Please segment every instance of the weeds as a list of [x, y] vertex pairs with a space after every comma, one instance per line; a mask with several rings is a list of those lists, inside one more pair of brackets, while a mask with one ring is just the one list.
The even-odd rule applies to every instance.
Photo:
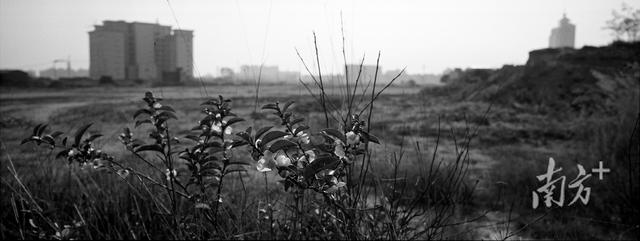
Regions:
[[[94, 143], [102, 134], [87, 134], [92, 124], [80, 126], [72, 136], [66, 136], [60, 131], [47, 132], [47, 125], [42, 124], [35, 127], [30, 137], [23, 140], [21, 144], [34, 143], [56, 153], [56, 158], [66, 159], [70, 166], [75, 165], [113, 173], [134, 191], [133, 202], [139, 210], [139, 200], [150, 200], [152, 211], [158, 215], [160, 224], [178, 228], [171, 231], [171, 238], [208, 238], [257, 237], [245, 233], [240, 234], [229, 231], [233, 221], [228, 220], [229, 212], [223, 218], [225, 182], [234, 173], [247, 173], [244, 167], [253, 165], [243, 155], [255, 160], [257, 172], [275, 172], [279, 177], [283, 190], [291, 195], [292, 202], [279, 206], [290, 210], [291, 216], [275, 216], [277, 205], [266, 199], [268, 209], [260, 209], [261, 219], [269, 219], [268, 237], [304, 238], [309, 232], [320, 235], [330, 229], [329, 238], [382, 238], [395, 239], [434, 238], [442, 233], [464, 193], [461, 189], [468, 164], [468, 153], [466, 149], [460, 150], [457, 161], [441, 168], [442, 163], [436, 163], [437, 142], [430, 165], [429, 172], [414, 181], [398, 172], [404, 154], [394, 155], [390, 164], [393, 171], [388, 177], [388, 172], [370, 169], [371, 157], [370, 144], [380, 144], [379, 138], [367, 132], [368, 126], [356, 113], [351, 116], [347, 125], [340, 128], [325, 128], [316, 133], [291, 111], [294, 102], [265, 104], [262, 108], [278, 118], [280, 125], [263, 127], [254, 132], [251, 127], [234, 133], [232, 125], [244, 120], [233, 113], [228, 99], [221, 97], [202, 103], [203, 117], [192, 130], [193, 134], [180, 138], [174, 136], [170, 130], [170, 120], [178, 118], [172, 108], [148, 91], [143, 99], [147, 107], [134, 112], [135, 128], [147, 127], [149, 141], [139, 140], [129, 128], [125, 128], [119, 138], [134, 160], [117, 158], [99, 149]], [[85, 221], [61, 228], [47, 216], [26, 187], [20, 184], [20, 178], [15, 169], [9, 169], [21, 190], [14, 190], [19, 199], [12, 198], [12, 205], [27, 205], [29, 212], [37, 215], [29, 219], [33, 233], [41, 237], [84, 237], [79, 230], [87, 225]], [[147, 223], [135, 237], [151, 236]], [[15, 217], [26, 216], [24, 212], [14, 208]], [[78, 210], [78, 218], [87, 215]], [[132, 165], [135, 159], [142, 164]], [[7, 181], [5, 185], [14, 186]]]
[[[187, 133], [173, 122], [178, 119], [175, 109], [148, 91], [143, 98], [145, 107], [133, 112], [134, 130], [125, 127], [119, 138], [128, 155], [121, 156], [103, 151], [94, 143], [103, 135], [88, 132], [92, 124], [80, 126], [72, 136], [59, 131], [48, 132], [46, 124], [36, 125], [31, 136], [23, 140], [22, 144], [33, 143], [56, 153], [56, 158], [68, 160], [69, 176], [74, 176], [77, 185], [67, 187], [81, 190], [81, 197], [70, 197], [74, 214], [70, 223], [61, 227], [55, 216], [47, 212], [23, 183], [10, 158], [12, 180], [3, 180], [3, 186], [10, 188], [12, 211], [16, 221], [10, 224], [18, 232], [9, 234], [3, 223], [3, 235], [22, 238], [93, 238], [234, 239], [296, 239], [307, 238], [340, 239], [442, 239], [454, 227], [471, 221], [457, 219], [459, 207], [469, 202], [474, 186], [467, 185], [470, 142], [478, 132], [466, 127], [464, 141], [455, 142], [456, 157], [452, 160], [444, 160], [437, 154], [440, 143], [440, 129], [430, 154], [416, 141], [415, 148], [421, 175], [414, 177], [400, 171], [406, 159], [404, 147], [386, 157], [375, 157], [372, 151], [385, 141], [372, 133], [375, 100], [404, 72], [402, 72], [378, 90], [378, 66], [372, 79], [361, 79], [363, 57], [356, 80], [350, 80], [346, 61], [344, 78], [347, 87], [344, 96], [328, 96], [320, 67], [314, 75], [299, 53], [297, 53], [313, 80], [313, 85], [300, 81], [317, 102], [322, 117], [310, 121], [300, 117], [300, 113], [307, 115], [316, 106], [296, 107], [294, 101], [268, 103], [262, 106], [263, 113], [251, 112], [252, 119], [276, 120], [276, 123], [239, 129], [243, 119], [232, 111], [231, 100], [221, 97], [207, 100], [200, 105], [202, 117], [185, 137], [175, 133]], [[119, 207], [98, 198], [108, 196], [109, 185], [118, 186], [122, 192], [117, 195], [124, 205]], [[84, 181], [79, 172], [109, 173], [104, 179], [96, 180], [90, 174]], [[260, 178], [264, 178], [264, 190], [255, 186]], [[320, 61], [314, 33], [315, 60]], [[136, 137], [142, 132], [148, 133], [146, 140]], [[268, 185], [274, 180], [278, 183], [277, 188]], [[255, 171], [246, 169], [255, 165]]]

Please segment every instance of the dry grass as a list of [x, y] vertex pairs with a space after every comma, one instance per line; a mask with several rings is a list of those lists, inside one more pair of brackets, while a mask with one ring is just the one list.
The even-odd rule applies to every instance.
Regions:
[[[463, 138], [465, 126], [479, 127], [477, 140], [473, 142], [466, 179], [462, 188], [476, 191], [450, 214], [449, 224], [470, 219], [474, 221], [422, 237], [441, 238], [592, 238], [631, 237], [638, 230], [629, 225], [635, 218], [614, 213], [610, 215], [603, 202], [614, 202], [617, 208], [625, 208], [606, 189], [607, 185], [619, 184], [590, 182], [594, 186], [592, 203], [582, 208], [558, 209], [540, 219], [545, 210], [531, 211], [530, 191], [538, 185], [534, 175], [542, 174], [548, 157], [553, 156], [567, 171], [566, 175], [571, 178], [576, 161], [588, 167], [607, 153], [615, 153], [625, 141], [615, 134], [586, 140], [612, 140], [607, 143], [622, 143], [600, 150], [598, 154], [584, 152], [598, 149], [574, 138], [580, 134], [574, 123], [551, 119], [539, 114], [518, 111], [494, 106], [485, 121], [481, 118], [488, 105], [481, 103], [449, 103], [443, 98], [393, 94], [409, 90], [398, 89], [380, 97], [373, 108], [372, 133], [384, 138], [381, 147], [373, 149], [371, 170], [375, 175], [388, 179], [399, 173], [408, 180], [416, 180], [428, 165], [418, 160], [435, 151], [439, 118], [444, 132], [440, 137], [436, 161], [443, 161], [444, 166], [456, 157], [455, 143]], [[93, 90], [71, 90], [67, 93], [54, 93], [43, 91], [32, 93], [2, 93], [0, 97], [2, 152], [2, 204], [3, 212], [1, 230], [3, 238], [54, 238], [31, 232], [44, 228], [42, 223], [29, 224], [29, 219], [38, 219], [32, 214], [20, 211], [32, 208], [24, 191], [18, 187], [7, 169], [11, 158], [19, 178], [49, 220], [55, 220], [59, 226], [78, 224], [67, 237], [131, 239], [162, 238], [198, 238], [181, 235], [192, 233], [197, 224], [186, 219], [179, 228], [170, 222], [152, 205], [152, 196], [142, 193], [110, 174], [66, 164], [64, 160], [49, 158], [47, 151], [32, 145], [19, 145], [20, 140], [30, 133], [35, 123], [46, 121], [54, 128], [70, 133], [80, 123], [96, 122], [95, 129], [106, 135], [96, 144], [137, 168], [145, 167], [125, 152], [117, 139], [122, 127], [131, 126], [132, 113], [142, 105], [139, 100], [140, 90], [116, 89], [110, 91]], [[225, 187], [221, 215], [227, 220], [220, 229], [226, 231], [206, 236], [210, 238], [343, 238], [349, 236], [326, 208], [320, 197], [309, 194], [303, 225], [293, 225], [297, 219], [289, 204], [294, 202], [293, 197], [282, 189], [275, 175], [267, 175], [267, 190], [263, 175], [251, 170], [244, 178], [233, 177]], [[167, 104], [175, 108], [180, 119], [173, 123], [177, 136], [184, 136], [200, 116], [198, 108], [192, 104], [202, 102], [197, 90], [163, 89]], [[294, 100], [298, 104], [293, 108], [307, 119], [313, 131], [318, 131], [324, 124], [323, 108], [302, 92], [290, 91], [284, 97], [273, 87], [264, 87], [260, 104], [276, 100]], [[239, 94], [233, 101], [234, 112], [244, 117], [253, 116], [237, 128], [273, 124], [276, 119], [267, 115], [253, 114], [254, 104], [250, 88], [241, 87], [236, 90], [220, 90], [220, 94]], [[399, 208], [407, 204], [419, 189], [408, 186], [407, 197], [388, 196]], [[619, 125], [599, 124], [603, 129], [613, 129], [627, 137], [633, 121], [625, 121]], [[386, 219], [382, 213], [371, 213], [371, 223], [379, 222], [381, 226], [366, 227], [383, 235]], [[273, 205], [273, 216], [266, 216], [259, 211], [266, 208], [266, 195]], [[401, 187], [375, 183], [372, 179], [366, 183], [371, 187], [386, 187], [388, 192]], [[422, 214], [427, 224], [438, 211], [432, 210]], [[414, 152], [415, 142], [421, 143], [422, 153]], [[182, 202], [179, 207], [189, 211], [188, 202]], [[403, 234], [417, 233], [424, 230], [405, 230]], [[429, 204], [429, 199], [418, 199], [421, 204]], [[381, 238], [394, 238], [389, 236], [369, 236]], [[372, 194], [380, 195], [380, 189]], [[323, 215], [313, 215], [317, 211]]]

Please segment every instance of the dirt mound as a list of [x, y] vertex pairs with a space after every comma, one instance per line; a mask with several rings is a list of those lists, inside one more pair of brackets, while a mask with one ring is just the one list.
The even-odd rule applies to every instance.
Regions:
[[634, 43], [615, 43], [611, 45], [602, 47], [593, 47], [587, 46], [580, 49], [544, 49], [531, 51], [526, 66], [505, 66], [500, 69], [478, 69], [456, 70], [443, 77], [442, 81], [448, 85], [436, 89], [423, 90], [422, 94], [432, 94], [445, 95], [456, 100], [487, 101], [508, 106], [532, 108], [546, 112], [567, 111], [585, 113], [591, 113], [609, 109], [615, 101], [627, 95], [637, 96], [640, 89], [640, 42]]

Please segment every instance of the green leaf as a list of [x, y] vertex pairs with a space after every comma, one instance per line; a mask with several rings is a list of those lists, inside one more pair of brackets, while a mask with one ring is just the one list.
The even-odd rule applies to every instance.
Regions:
[[34, 127], [33, 131], [32, 136], [39, 136], [38, 133], [38, 131], [43, 124], [38, 124], [38, 125]]
[[229, 119], [226, 124], [226, 126], [230, 126], [235, 123], [239, 122], [244, 121], [244, 119], [236, 117]]
[[166, 120], [171, 119], [178, 119], [176, 115], [173, 113], [168, 111], [164, 111], [158, 114], [158, 119]]
[[325, 155], [317, 158], [312, 162], [308, 165], [307, 165], [303, 171], [303, 176], [304, 174], [305, 179], [310, 179], [314, 177], [314, 175], [320, 171], [328, 169], [334, 169], [337, 167], [340, 162], [340, 160], [330, 155]]
[[297, 147], [297, 145], [296, 144], [292, 142], [287, 140], [281, 139], [282, 140], [278, 140], [269, 147], [269, 151], [273, 153], [277, 152], [279, 150], [288, 150], [288, 149]]
[[21, 145], [22, 145], [31, 141], [32, 141], [31, 137], [27, 138], [26, 138], [21, 141]]
[[231, 148], [234, 148], [246, 145], [248, 145], [248, 142], [241, 140], [236, 140], [231, 143]]
[[164, 153], [164, 149], [158, 144], [150, 144], [148, 145], [143, 145], [136, 148], [135, 148], [134, 152], [139, 153], [137, 152], [148, 151], [154, 151], [162, 153]]
[[44, 131], [48, 126], [47, 124], [41, 126], [40, 127], [37, 131], [37, 132], [36, 136], [40, 136], [42, 135]]
[[217, 157], [211, 155], [204, 159], [207, 160], [207, 161], [202, 164], [203, 169], [204, 168], [211, 169], [217, 169], [221, 170], [222, 168], [222, 164], [219, 162]]
[[240, 132], [236, 133], [236, 135], [237, 136], [241, 137], [243, 141], [247, 142], [251, 142], [251, 136], [246, 132]]
[[381, 144], [380, 143], [379, 139], [375, 136], [363, 131], [360, 133], [365, 142], [372, 142], [377, 144]]
[[274, 127], [272, 126], [266, 126], [268, 127], [264, 127], [260, 129], [256, 132], [255, 139], [258, 139], [264, 134], [268, 131]]
[[139, 115], [143, 114], [152, 115], [153, 113], [153, 112], [147, 109], [140, 109], [136, 111], [133, 116], [133, 119], [136, 119]]
[[232, 173], [238, 172], [242, 173], [246, 173], [248, 171], [242, 167], [235, 167], [237, 168], [233, 168], [225, 170], [225, 175]]
[[209, 142], [202, 145], [203, 150], [204, 149], [212, 147], [220, 147], [221, 149], [222, 145], [218, 142]]
[[293, 101], [289, 101], [285, 103], [282, 109], [282, 111], [283, 113], [287, 111], [288, 108], [294, 103], [296, 102]]
[[287, 121], [290, 121], [291, 116], [292, 118], [292, 113], [290, 112], [285, 113], [283, 115], [283, 119]]
[[346, 144], [347, 143], [346, 138], [346, 137], [342, 132], [335, 129], [330, 128], [322, 130], [322, 133], [328, 135], [328, 136], [341, 141]]
[[50, 135], [46, 135], [41, 138], [43, 142], [47, 143], [48, 144], [53, 146], [55, 145], [55, 141], [53, 137]]
[[64, 133], [60, 131], [56, 131], [51, 134], [51, 135], [54, 139], [61, 135], [62, 134]]
[[192, 140], [196, 142], [199, 142], [200, 141], [200, 137], [193, 135], [188, 135], [184, 137], [187, 139], [188, 139]]
[[29, 137], [22, 140], [21, 145], [29, 142], [35, 141], [39, 141], [40, 139], [40, 137], [36, 136], [31, 136], [33, 137]]
[[186, 150], [181, 152], [180, 153], [178, 156], [180, 158], [188, 161], [187, 164], [187, 165], [191, 165], [190, 164], [191, 161], [192, 163], [194, 158], [193, 155]]
[[245, 162], [237, 161], [233, 161], [227, 164], [232, 165], [237, 165], [250, 166], [253, 164]]
[[152, 120], [146, 119], [144, 120], [139, 120], [135, 122], [135, 128], [136, 128], [141, 125], [144, 124], [148, 123], [149, 124], [153, 123], [150, 121]]
[[203, 150], [209, 150], [209, 153], [213, 154], [224, 150], [223, 146], [220, 143], [216, 142], [208, 142], [210, 143], [205, 143], [202, 147]]
[[296, 135], [300, 132], [306, 130], [310, 128], [311, 127], [307, 126], [302, 125], [302, 126], [297, 127], [294, 132], [294, 135]]
[[205, 168], [203, 168], [201, 172], [202, 175], [205, 176], [213, 176], [220, 177], [222, 173], [221, 174], [221, 169]]
[[224, 151], [225, 149], [221, 147], [209, 147], [205, 150], [208, 150], [208, 153], [213, 154]]
[[159, 110], [164, 111], [175, 112], [175, 111], [172, 107], [164, 105], [159, 108], [156, 109]]
[[380, 143], [379, 139], [375, 136], [370, 134], [368, 134], [369, 138], [369, 141], [373, 142], [377, 144], [381, 144]]
[[305, 120], [304, 118], [297, 118], [290, 122], [292, 126], [301, 122]]
[[104, 135], [100, 134], [93, 134], [95, 135], [91, 135], [88, 139], [86, 139], [87, 142], [91, 142], [100, 137]]
[[87, 130], [93, 123], [91, 123], [84, 126], [83, 126], [77, 130], [74, 136], [74, 145], [72, 145], [76, 147], [79, 146], [81, 139], [84, 134]]
[[279, 111], [279, 109], [277, 105], [278, 104], [270, 103], [265, 105], [261, 108], [264, 109], [270, 109], [274, 110]]
[[265, 145], [271, 142], [272, 141], [285, 136], [289, 134], [285, 133], [287, 132], [277, 131], [278, 130], [269, 132], [266, 134], [264, 136], [261, 140], [262, 140], [262, 145]]

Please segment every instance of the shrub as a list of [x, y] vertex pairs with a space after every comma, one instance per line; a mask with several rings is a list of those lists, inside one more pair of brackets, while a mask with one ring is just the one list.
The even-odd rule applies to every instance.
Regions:
[[[61, 238], [97, 238], [230, 239], [303, 238], [307, 237], [333, 239], [425, 239], [446, 238], [450, 229], [469, 221], [456, 222], [457, 209], [470, 199], [473, 187], [466, 184], [469, 161], [469, 146], [476, 133], [467, 128], [460, 146], [456, 143], [454, 160], [438, 160], [439, 137], [431, 154], [416, 146], [420, 175], [411, 178], [399, 168], [406, 158], [403, 150], [390, 156], [386, 164], [373, 164], [373, 150], [382, 140], [372, 134], [370, 125], [374, 101], [395, 79], [376, 92], [377, 76], [370, 80], [371, 96], [362, 91], [359, 102], [355, 102], [359, 76], [343, 99], [329, 98], [324, 91], [322, 77], [319, 73], [317, 79], [312, 75], [320, 93], [309, 92], [321, 104], [325, 128], [308, 125], [322, 121], [300, 119], [292, 101], [268, 103], [261, 108], [268, 112], [266, 120], [277, 120], [276, 125], [249, 127], [238, 132], [239, 123], [245, 121], [232, 111], [231, 100], [221, 97], [208, 100], [201, 104], [202, 118], [187, 136], [181, 137], [174, 135], [182, 131], [171, 125], [178, 117], [175, 110], [148, 91], [143, 99], [146, 106], [134, 112], [135, 127], [148, 132], [146, 140], [127, 127], [119, 137], [129, 155], [121, 157], [102, 151], [94, 142], [102, 136], [97, 133], [87, 134], [92, 124], [80, 126], [73, 135], [65, 136], [61, 131], [48, 131], [46, 124], [37, 125], [23, 143], [33, 143], [44, 147], [68, 162], [70, 173], [73, 166], [90, 167], [112, 174], [124, 184], [128, 193], [118, 193], [128, 200], [116, 206], [108, 201], [97, 205], [89, 200], [87, 211], [74, 204], [70, 212], [75, 212], [80, 219], [58, 220], [42, 208], [40, 203], [23, 184], [13, 164], [8, 168], [13, 177], [11, 202], [16, 220], [12, 225], [21, 232], [16, 237]], [[254, 166], [264, 177], [265, 193], [245, 187], [245, 179], [253, 178], [256, 173], [246, 168]], [[269, 176], [272, 172], [280, 184], [277, 190], [269, 188]], [[94, 182], [98, 189], [103, 185], [118, 185], [112, 181]], [[264, 118], [263, 114], [253, 112], [253, 116]], [[84, 189], [82, 199], [91, 195]], [[235, 184], [237, 179], [241, 184], [241, 190]]]

